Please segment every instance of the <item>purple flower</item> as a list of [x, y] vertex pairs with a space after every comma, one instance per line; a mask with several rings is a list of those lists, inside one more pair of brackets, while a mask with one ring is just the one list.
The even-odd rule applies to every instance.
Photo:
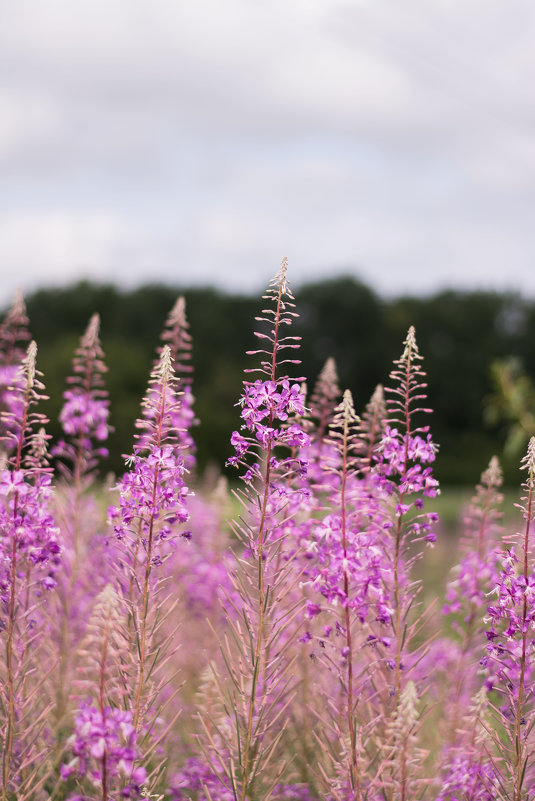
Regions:
[[434, 801], [463, 801], [468, 798], [472, 801], [494, 801], [498, 796], [500, 785], [499, 777], [492, 765], [479, 761], [474, 761], [467, 757], [459, 756], [449, 765], [439, 793]]
[[[169, 791], [170, 801], [207, 801], [211, 799], [219, 801], [234, 801], [235, 796], [228, 778], [224, 775], [215, 771], [198, 758], [189, 758], [183, 769], [172, 777]], [[317, 801], [317, 797], [303, 784], [284, 784], [280, 783], [275, 786], [270, 797], [274, 801]]]
[[10, 422], [21, 418], [24, 405], [23, 398], [18, 390], [23, 386], [24, 380], [21, 375], [19, 366], [25, 355], [27, 343], [30, 338], [28, 327], [29, 322], [23, 297], [18, 292], [0, 327], [0, 413], [0, 437], [5, 438], [4, 447], [10, 452], [16, 445], [16, 440], [11, 435]]
[[130, 711], [107, 707], [100, 709], [87, 701], [80, 705], [75, 719], [74, 732], [68, 742], [72, 757], [70, 761], [61, 765], [61, 777], [65, 781], [74, 775], [79, 781], [86, 779], [94, 786], [101, 787], [105, 772], [108, 785], [113, 782], [128, 789], [130, 798], [139, 800], [142, 796], [141, 787], [147, 779], [146, 771], [142, 766], [134, 767], [140, 756], [136, 744], [137, 737], [133, 724], [133, 717]]
[[15, 592], [13, 585], [19, 574], [21, 560], [26, 560], [26, 566], [33, 571], [33, 577], [40, 580], [45, 590], [55, 585], [54, 574], [59, 566], [60, 546], [58, 536], [59, 532], [50, 509], [53, 493], [50, 471], [46, 457], [48, 437], [42, 427], [36, 433], [33, 428], [47, 421], [43, 416], [32, 411], [32, 407], [42, 397], [39, 393], [43, 387], [39, 380], [36, 368], [36, 344], [32, 342], [19, 370], [19, 380], [13, 391], [22, 404], [21, 418], [13, 414], [9, 420], [10, 434], [17, 445], [16, 451], [0, 472], [0, 598], [6, 603], [9, 592]]
[[169, 790], [170, 801], [190, 801], [192, 794], [196, 801], [208, 801], [208, 797], [219, 801], [234, 801], [235, 797], [229, 779], [224, 775], [216, 773], [213, 769], [198, 758], [189, 758], [183, 769], [172, 777]]
[[250, 449], [255, 446], [254, 439], [263, 450], [276, 445], [284, 445], [291, 449], [303, 449], [309, 444], [309, 438], [299, 423], [294, 422], [289, 425], [277, 426], [275, 422], [285, 423], [291, 415], [303, 415], [305, 411], [301, 389], [298, 384], [291, 385], [288, 377], [275, 380], [248, 382], [244, 384], [244, 391], [238, 405], [242, 407], [241, 416], [244, 423], [242, 428], [251, 432], [253, 439], [245, 437], [235, 430], [230, 438], [237, 454], [228, 460], [228, 464], [237, 466]]
[[173, 414], [176, 409], [174, 377], [168, 346], [162, 352], [160, 363], [152, 373], [151, 384], [144, 406], [144, 414], [138, 425], [145, 429], [136, 442], [133, 455], [126, 460], [130, 469], [116, 484], [120, 494], [119, 506], [109, 506], [108, 517], [118, 539], [129, 544], [135, 543], [136, 559], [143, 562], [144, 554], [153, 564], [160, 564], [171, 551], [170, 546], [177, 533], [177, 527], [188, 520], [187, 498], [190, 493], [184, 481], [185, 467], [176, 429], [173, 424]]
[[[382, 477], [384, 490], [389, 495], [397, 495], [398, 500], [394, 508], [396, 518], [406, 518], [406, 530], [403, 537], [433, 543], [437, 540], [432, 527], [438, 520], [438, 514], [422, 511], [424, 504], [421, 496], [433, 498], [439, 493], [438, 482], [432, 475], [432, 468], [423, 466], [434, 461], [436, 448], [429, 434], [424, 438], [418, 434], [401, 433], [397, 427], [386, 426], [385, 431], [378, 449], [376, 472]], [[411, 518], [409, 514], [414, 509], [415, 513]]]
[[104, 442], [109, 437], [110, 427], [108, 422], [109, 412], [109, 402], [107, 393], [104, 388], [103, 376], [107, 369], [99, 337], [99, 317], [96, 313], [91, 319], [73, 359], [73, 375], [67, 380], [71, 388], [66, 390], [63, 396], [65, 402], [60, 414], [60, 421], [67, 439], [57, 443], [52, 453], [62, 459], [61, 468], [68, 477], [71, 472], [79, 476], [90, 473], [96, 467], [99, 457], [107, 455], [107, 449], [95, 444]]
[[3, 470], [0, 474], [0, 527], [3, 533], [0, 537], [0, 595], [5, 601], [10, 581], [10, 566], [14, 543], [18, 559], [25, 558], [35, 571], [35, 575], [46, 590], [56, 586], [54, 576], [60, 565], [60, 555], [59, 530], [49, 508], [53, 493], [50, 474], [40, 473], [33, 476], [23, 471], [15, 471]]

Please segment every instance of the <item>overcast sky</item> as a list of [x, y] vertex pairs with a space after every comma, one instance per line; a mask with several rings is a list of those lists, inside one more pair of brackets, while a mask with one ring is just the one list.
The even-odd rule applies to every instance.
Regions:
[[26, 293], [39, 285], [59, 284], [86, 277], [130, 286], [159, 279], [177, 285], [213, 283], [232, 290], [259, 291], [288, 255], [292, 284], [351, 272], [383, 293], [428, 292], [447, 286], [518, 289], [535, 296], [535, 2], [529, 0], [174, 0], [8, 0], [0, 5], [0, 303], [5, 304], [19, 285]]

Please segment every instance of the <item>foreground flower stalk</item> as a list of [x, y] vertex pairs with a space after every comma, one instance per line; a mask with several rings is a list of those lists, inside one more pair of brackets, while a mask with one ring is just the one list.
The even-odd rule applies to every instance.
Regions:
[[[8, 799], [13, 788], [13, 773], [17, 775], [19, 797], [23, 797], [25, 782], [30, 779], [32, 764], [31, 742], [42, 724], [36, 692], [28, 693], [26, 675], [29, 668], [27, 661], [29, 638], [35, 639], [30, 631], [30, 599], [34, 585], [41, 593], [56, 586], [55, 573], [59, 566], [58, 532], [48, 507], [51, 499], [51, 471], [46, 462], [46, 435], [42, 426], [48, 421], [33, 408], [43, 397], [43, 387], [36, 367], [37, 345], [31, 342], [21, 365], [12, 391], [16, 399], [5, 418], [11, 456], [2, 472], [0, 484], [1, 508], [0, 571], [0, 591], [2, 606], [6, 608], [5, 683], [0, 695], [5, 716], [2, 727], [3, 748], [2, 755], [2, 801]], [[31, 714], [27, 704], [35, 704], [32, 708], [34, 719], [25, 731], [19, 725], [20, 716]], [[16, 770], [13, 763], [15, 743], [18, 751]]]
[[[111, 430], [109, 424], [109, 400], [104, 385], [104, 375], [107, 370], [99, 336], [100, 320], [98, 315], [93, 315], [74, 355], [72, 373], [67, 380], [68, 387], [63, 394], [64, 402], [59, 418], [62, 425], [64, 436], [51, 451], [58, 461], [58, 469], [61, 475], [57, 496], [57, 513], [61, 528], [64, 550], [64, 574], [58, 588], [60, 607], [58, 611], [60, 652], [56, 700], [57, 730], [61, 732], [68, 704], [70, 677], [77, 645], [89, 606], [94, 600], [95, 592], [86, 586], [85, 576], [79, 575], [81, 565], [90, 562], [94, 551], [98, 549], [95, 529], [100, 520], [95, 513], [94, 500], [91, 491], [94, 487], [99, 459], [109, 455], [105, 444]], [[100, 573], [95, 563], [93, 568], [92, 583], [98, 588]], [[55, 630], [55, 619], [52, 624]]]
[[134, 767], [140, 756], [132, 712], [124, 707], [124, 691], [122, 669], [122, 651], [125, 645], [124, 612], [124, 601], [109, 583], [97, 598], [82, 647], [86, 659], [85, 668], [79, 677], [80, 691], [88, 694], [79, 702], [75, 713], [74, 730], [68, 742], [68, 761], [61, 764], [61, 780], [83, 790], [86, 786], [91, 793], [98, 793], [99, 801], [109, 801], [118, 797], [140, 800], [147, 775], [145, 767]]
[[350, 581], [348, 570], [347, 501], [346, 494], [349, 469], [351, 437], [351, 428], [359, 422], [355, 412], [351, 393], [346, 389], [343, 401], [334, 420], [334, 426], [341, 423], [341, 431], [339, 435], [339, 446], [342, 461], [341, 468], [340, 504], [341, 542], [343, 553], [343, 592], [345, 597], [344, 610], [344, 624], [346, 643], [344, 651], [345, 661], [347, 668], [347, 720], [350, 742], [350, 765], [349, 772], [350, 784], [355, 796], [355, 801], [361, 801], [361, 784], [359, 772], [355, 711], [353, 665], [354, 658], [351, 626], [352, 622], [350, 612]]
[[394, 610], [392, 624], [395, 641], [393, 698], [394, 708], [397, 707], [403, 683], [403, 650], [406, 645], [406, 618], [413, 600], [412, 594], [407, 592], [407, 575], [406, 552], [408, 543], [422, 541], [432, 544], [437, 538], [431, 526], [437, 521], [436, 513], [423, 513], [423, 497], [435, 497], [438, 493], [438, 482], [433, 478], [431, 464], [435, 459], [436, 447], [432, 441], [427, 427], [416, 426], [413, 420], [415, 414], [430, 412], [420, 404], [426, 400], [425, 387], [425, 374], [420, 365], [421, 358], [416, 341], [414, 328], [410, 327], [402, 354], [390, 376], [393, 386], [386, 387], [387, 399], [387, 424], [380, 447], [381, 455], [379, 469], [385, 480], [385, 490], [395, 501], [392, 541], [393, 602]]
[[223, 670], [217, 680], [221, 688], [222, 707], [227, 709], [229, 733], [222, 750], [219, 746], [223, 721], [202, 719], [204, 751], [214, 775], [223, 775], [236, 801], [267, 801], [284, 768], [276, 763], [277, 747], [285, 731], [285, 711], [292, 698], [292, 681], [286, 632], [291, 620], [291, 608], [287, 607], [291, 567], [282, 557], [283, 535], [281, 523], [291, 520], [292, 500], [296, 491], [291, 477], [305, 470], [305, 464], [295, 454], [308, 443], [308, 438], [292, 415], [302, 416], [304, 412], [301, 388], [286, 375], [279, 375], [280, 365], [300, 363], [295, 359], [284, 359], [281, 354], [297, 347], [297, 337], [284, 335], [284, 327], [290, 325], [295, 315], [292, 296], [286, 277], [287, 264], [285, 260], [265, 296], [271, 303], [259, 319], [265, 328], [256, 334], [265, 347], [249, 353], [261, 355], [260, 379], [244, 382], [244, 391], [240, 400], [242, 428], [231, 436], [237, 454], [229, 459], [230, 464], [243, 469], [244, 488], [237, 492], [245, 510], [234, 530], [245, 549], [231, 574], [237, 595], [236, 614], [228, 617], [229, 634], [221, 643]]
[[523, 801], [528, 798], [533, 787], [533, 746], [532, 733], [535, 720], [533, 697], [533, 677], [535, 640], [533, 634], [535, 615], [534, 595], [535, 577], [531, 531], [535, 514], [535, 437], [532, 437], [521, 466], [527, 473], [521, 507], [524, 520], [524, 530], [518, 541], [509, 538], [508, 546], [503, 555], [503, 564], [494, 593], [498, 596], [496, 602], [488, 607], [487, 614], [491, 627], [487, 634], [490, 666], [494, 666], [499, 690], [504, 702], [498, 714], [506, 736], [502, 739], [495, 735], [496, 744], [502, 755], [505, 772], [503, 779], [511, 788], [510, 798], [514, 801]]
[[135, 445], [133, 454], [127, 461], [131, 469], [118, 482], [119, 506], [110, 506], [109, 517], [117, 537], [121, 555], [120, 570], [120, 584], [130, 608], [132, 651], [136, 654], [133, 687], [129, 687], [134, 729], [139, 732], [149, 720], [151, 704], [162, 687], [150, 689], [148, 685], [153, 673], [153, 666], [148, 661], [155, 648], [161, 647], [161, 633], [157, 624], [158, 604], [162, 603], [161, 565], [171, 556], [182, 525], [188, 520], [187, 497], [189, 493], [184, 480], [184, 465], [175, 424], [178, 400], [170, 349], [166, 344], [162, 350], [158, 363], [152, 372], [149, 387], [143, 406], [143, 414], [137, 424], [143, 429]]
[[[274, 290], [267, 297], [273, 297], [275, 301], [272, 317], [272, 331], [267, 337], [271, 344], [271, 362], [262, 362], [262, 370], [269, 380], [246, 386], [242, 402], [242, 417], [248, 430], [254, 433], [260, 445], [265, 466], [265, 474], [260, 476], [262, 489], [260, 513], [256, 535], [251, 544], [258, 570], [257, 612], [251, 687], [248, 705], [240, 782], [238, 795], [239, 801], [251, 797], [255, 767], [252, 755], [253, 745], [258, 749], [260, 742], [255, 740], [254, 722], [258, 712], [257, 689], [265, 693], [266, 677], [266, 667], [263, 663], [263, 650], [266, 646], [266, 625], [267, 597], [265, 551], [269, 528], [268, 516], [273, 504], [273, 479], [272, 472], [279, 464], [273, 453], [276, 445], [296, 446], [296, 441], [306, 439], [296, 424], [285, 430], [274, 426], [276, 419], [284, 423], [292, 412], [303, 413], [302, 402], [298, 384], [291, 386], [287, 378], [278, 379], [277, 374], [280, 361], [280, 352], [287, 347], [294, 347], [295, 339], [282, 335], [282, 325], [289, 325], [292, 317], [292, 296], [287, 285], [286, 272], [286, 261], [272, 284]], [[238, 439], [238, 449], [243, 448]]]
[[[497, 551], [502, 533], [499, 523], [501, 516], [500, 506], [504, 500], [499, 490], [503, 480], [497, 457], [492, 457], [488, 467], [482, 475], [464, 522], [464, 536], [460, 545], [463, 558], [454, 570], [452, 580], [447, 584], [446, 601], [442, 611], [453, 619], [452, 626], [460, 638], [460, 649], [456, 662], [454, 689], [450, 702], [451, 713], [446, 745], [449, 750], [459, 745], [458, 740], [462, 738], [462, 733], [457, 730], [462, 711], [475, 691], [473, 666], [483, 656], [481, 640], [484, 628], [483, 615], [488, 600], [487, 595], [497, 582]], [[453, 616], [464, 615], [459, 623]]]

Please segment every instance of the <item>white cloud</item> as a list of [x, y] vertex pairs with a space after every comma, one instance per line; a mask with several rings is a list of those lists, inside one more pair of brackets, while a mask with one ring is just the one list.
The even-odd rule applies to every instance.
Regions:
[[112, 212], [99, 210], [80, 213], [73, 213], [59, 209], [51, 209], [44, 212], [37, 211], [17, 212], [0, 218], [0, 262], [3, 266], [3, 293], [8, 289], [11, 295], [21, 281], [33, 288], [41, 284], [54, 284], [76, 280], [80, 275], [87, 274], [100, 281], [114, 281], [116, 277], [115, 271], [119, 263], [137, 253], [137, 259], [128, 265], [133, 273], [145, 266], [142, 262], [147, 252], [147, 242], [140, 230]]
[[533, 234], [530, 212], [535, 202], [535, 49], [535, 7], [531, 1], [473, 0], [305, 0], [252, 3], [247, 0], [179, 2], [175, 0], [53, 0], [23, 0], [0, 7], [0, 267], [16, 266], [18, 279], [26, 286], [84, 275], [128, 281], [149, 280], [211, 281], [251, 289], [262, 284], [287, 253], [298, 278], [352, 267], [381, 289], [425, 290], [457, 281], [464, 285], [521, 286], [535, 293], [532, 263]]

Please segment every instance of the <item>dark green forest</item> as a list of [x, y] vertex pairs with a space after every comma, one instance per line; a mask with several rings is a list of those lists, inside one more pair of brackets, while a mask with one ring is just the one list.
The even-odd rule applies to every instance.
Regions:
[[[505, 418], [512, 414], [497, 388], [496, 360], [505, 360], [530, 376], [535, 376], [535, 302], [513, 294], [447, 291], [428, 297], [402, 297], [385, 300], [354, 278], [343, 277], [299, 286], [295, 291], [298, 315], [295, 333], [302, 337], [302, 372], [311, 387], [328, 356], [335, 358], [342, 388], [350, 387], [358, 410], [363, 408], [377, 383], [386, 383], [393, 359], [399, 356], [408, 327], [414, 324], [428, 377], [430, 402], [434, 410], [431, 424], [435, 440], [441, 444], [436, 473], [444, 483], [474, 483], [494, 452], [501, 456], [509, 424]], [[41, 289], [26, 298], [31, 333], [39, 345], [38, 361], [50, 398], [44, 410], [51, 419], [50, 434], [59, 436], [57, 421], [65, 379], [71, 369], [72, 355], [91, 315], [96, 311], [101, 315], [101, 337], [109, 368], [107, 383], [111, 398], [112, 421], [115, 431], [109, 448], [113, 454], [129, 453], [140, 401], [145, 392], [149, 372], [164, 322], [179, 293], [184, 295], [193, 343], [195, 410], [200, 422], [195, 431], [200, 470], [212, 463], [221, 467], [231, 452], [228, 438], [240, 419], [235, 404], [240, 394], [244, 367], [248, 365], [245, 351], [255, 346], [252, 338], [253, 320], [263, 305], [259, 297], [237, 296], [206, 288], [184, 288], [150, 284], [128, 292], [114, 286], [81, 282], [68, 287]], [[518, 453], [506, 460], [506, 477], [517, 483]], [[107, 470], [122, 471], [122, 464], [117, 456], [105, 466]]]

